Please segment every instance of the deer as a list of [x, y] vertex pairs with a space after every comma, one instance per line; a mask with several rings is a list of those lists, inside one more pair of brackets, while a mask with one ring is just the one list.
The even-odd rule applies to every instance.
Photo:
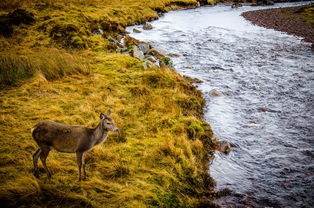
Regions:
[[[33, 155], [34, 175], [35, 177], [39, 178], [38, 163], [39, 156], [42, 163], [47, 174], [49, 179], [53, 176], [47, 167], [46, 160], [48, 156], [51, 149], [55, 149], [59, 152], [70, 153], [76, 153], [76, 160], [78, 168], [78, 181], [84, 180], [86, 179], [85, 162], [85, 154], [89, 151], [95, 146], [101, 144], [106, 140], [109, 131], [115, 132], [119, 133], [119, 129], [115, 125], [113, 120], [110, 116], [112, 111], [108, 110], [106, 114], [100, 113], [100, 120], [98, 124], [95, 128], [90, 128], [82, 126], [78, 126], [68, 125], [52, 121], [38, 122], [31, 130], [32, 136], [39, 147]], [[80, 173], [83, 168], [83, 175]]]

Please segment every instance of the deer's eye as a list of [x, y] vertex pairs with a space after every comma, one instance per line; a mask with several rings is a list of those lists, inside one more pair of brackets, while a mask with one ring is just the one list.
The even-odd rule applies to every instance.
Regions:
[[109, 125], [112, 123], [108, 122], [105, 124]]

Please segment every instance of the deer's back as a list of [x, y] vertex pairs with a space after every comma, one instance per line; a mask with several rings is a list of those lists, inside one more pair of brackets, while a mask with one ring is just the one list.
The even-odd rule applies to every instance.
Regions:
[[47, 121], [45, 122], [41, 122], [35, 125], [32, 133], [35, 140], [39, 146], [43, 145], [47, 145], [53, 147], [57, 150], [61, 152], [75, 152], [79, 149], [84, 149], [83, 145], [87, 146], [89, 145], [92, 135], [91, 129], [81, 126], [73, 126], [60, 123], [52, 121]]

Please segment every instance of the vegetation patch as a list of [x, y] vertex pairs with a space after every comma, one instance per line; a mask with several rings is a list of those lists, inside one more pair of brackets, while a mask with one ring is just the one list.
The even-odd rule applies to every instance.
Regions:
[[[0, 3], [1, 7], [0, 15], [6, 15], [18, 8], [24, 9], [32, 14], [35, 21], [30, 24], [12, 25], [14, 31], [10, 37], [0, 36], [0, 127], [1, 131], [0, 138], [0, 199], [2, 207], [60, 207], [195, 207], [214, 182], [208, 173], [208, 154], [213, 148], [213, 133], [209, 125], [201, 120], [204, 101], [200, 92], [180, 75], [166, 67], [149, 67], [145, 69], [141, 61], [127, 55], [112, 53], [119, 45], [119, 40], [124, 34], [126, 25], [140, 24], [158, 18], [158, 11], [166, 11], [173, 1], [178, 6], [197, 5], [197, 0], [156, 0], [152, 1], [138, 0], [87, 1], [61, 0], [52, 1], [44, 0], [33, 0], [11, 1], [4, 0]], [[48, 167], [53, 174], [53, 179], [46, 179], [44, 169], [39, 163], [41, 179], [33, 177], [32, 155], [37, 148], [29, 130], [40, 121], [52, 120], [71, 125], [81, 125], [92, 127], [97, 125], [100, 112], [105, 112], [109, 109], [113, 110], [112, 116], [120, 130], [121, 134], [110, 134], [106, 142], [96, 147], [86, 155], [87, 181], [77, 182], [77, 171], [75, 155], [51, 151], [47, 161]], [[127, 37], [125, 41], [131, 46], [142, 42]]]

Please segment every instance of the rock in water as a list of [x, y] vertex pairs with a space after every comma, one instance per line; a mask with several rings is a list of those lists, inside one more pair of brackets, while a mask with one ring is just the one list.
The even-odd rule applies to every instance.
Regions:
[[240, 3], [233, 3], [231, 6], [231, 8], [238, 8], [244, 6]]
[[229, 142], [225, 141], [221, 141], [219, 142], [218, 151], [225, 153], [226, 154], [228, 154], [231, 150], [231, 146]]
[[134, 27], [133, 32], [137, 33], [141, 33], [142, 31], [139, 30], [135, 28]]
[[222, 93], [215, 89], [213, 89], [209, 92], [210, 96], [215, 97], [219, 97], [223, 96], [223, 93]]
[[151, 24], [147, 23], [146, 22], [143, 26], [144, 31], [145, 30], [149, 30], [153, 29], [153, 26]]
[[136, 59], [143, 60], [144, 58], [144, 54], [137, 46], [133, 46], [133, 57], [138, 58]]

